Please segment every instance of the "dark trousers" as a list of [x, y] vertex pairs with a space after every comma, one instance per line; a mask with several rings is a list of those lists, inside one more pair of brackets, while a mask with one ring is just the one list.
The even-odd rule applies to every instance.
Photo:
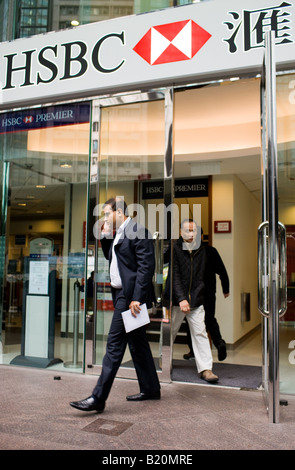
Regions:
[[117, 372], [121, 364], [127, 345], [128, 344], [138, 379], [140, 392], [147, 393], [153, 393], [160, 390], [160, 386], [154, 362], [149, 344], [147, 339], [145, 326], [132, 331], [126, 334], [121, 313], [129, 308], [122, 289], [112, 289], [114, 308], [114, 312], [111, 324], [106, 347], [106, 352], [102, 364], [102, 371], [97, 383], [92, 393], [100, 400], [104, 401], [107, 399]]
[[[215, 295], [211, 295], [204, 303], [205, 315], [205, 321], [206, 329], [210, 336], [215, 347], [218, 348], [219, 343], [222, 338], [219, 326], [217, 321], [215, 317], [216, 297]], [[186, 321], [187, 336], [187, 340], [189, 348], [191, 353], [193, 353], [191, 338], [189, 328]]]
[[205, 315], [205, 323], [207, 331], [210, 335], [213, 343], [217, 348], [219, 343], [222, 338], [219, 326], [215, 317], [216, 297], [215, 295], [211, 295], [204, 303]]

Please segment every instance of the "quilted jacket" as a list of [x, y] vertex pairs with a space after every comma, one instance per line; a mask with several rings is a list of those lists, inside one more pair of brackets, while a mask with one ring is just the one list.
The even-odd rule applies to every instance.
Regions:
[[204, 297], [205, 285], [204, 281], [205, 277], [206, 259], [206, 252], [205, 247], [202, 243], [198, 249], [190, 251], [183, 249], [183, 239], [180, 237], [174, 245], [173, 262], [173, 283], [172, 298], [173, 304], [178, 306], [180, 301], [185, 300], [189, 302], [191, 308], [196, 308], [204, 304]]

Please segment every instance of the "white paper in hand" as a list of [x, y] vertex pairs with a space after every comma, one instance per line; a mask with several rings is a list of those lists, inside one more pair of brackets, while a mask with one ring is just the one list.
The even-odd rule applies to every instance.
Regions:
[[131, 331], [149, 323], [150, 323], [150, 320], [146, 305], [147, 304], [143, 304], [141, 305], [140, 306], [140, 313], [136, 315], [136, 317], [133, 316], [130, 309], [126, 311], [122, 312], [122, 316], [125, 328], [125, 330], [127, 333]]

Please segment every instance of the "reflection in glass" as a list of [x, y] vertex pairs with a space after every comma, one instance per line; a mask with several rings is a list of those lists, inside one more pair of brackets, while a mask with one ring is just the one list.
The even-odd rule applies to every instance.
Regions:
[[[22, 121], [35, 113], [48, 111], [47, 116], [55, 116], [56, 120], [54, 126], [48, 121], [45, 127], [36, 127], [37, 119], [31, 119], [31, 126], [36, 126], [28, 130], [9, 132], [0, 136], [3, 164], [9, 172], [2, 189], [3, 207], [6, 212], [1, 213], [1, 225], [5, 231], [1, 238], [1, 268], [4, 272], [3, 287], [2, 339], [3, 353], [0, 360], [4, 363], [9, 363], [19, 356], [35, 357], [38, 351], [34, 350], [38, 339], [38, 332], [29, 322], [30, 315], [35, 315], [38, 322], [46, 309], [52, 329], [47, 343], [53, 348], [53, 357], [59, 359], [60, 367], [67, 366], [71, 368], [75, 354], [73, 343], [78, 339], [79, 354], [74, 370], [81, 370], [84, 315], [85, 238], [83, 229], [86, 219], [86, 202], [89, 150], [89, 102], [79, 105], [71, 104], [72, 116], [83, 115], [82, 123], [78, 124], [75, 116], [71, 122], [61, 123], [57, 121], [59, 106], [48, 109], [38, 108], [25, 111]], [[44, 300], [44, 307], [38, 311], [36, 298]], [[75, 297], [76, 292], [75, 288], [79, 283], [78, 298]], [[9, 196], [5, 205], [5, 190]], [[76, 329], [75, 321], [78, 316], [78, 325]]]
[[[13, 19], [14, 25], [7, 29], [5, 25], [0, 25], [0, 33], [2, 27], [7, 35], [9, 30], [14, 30], [13, 37], [6, 37], [2, 40], [7, 40], [32, 36], [32, 35], [45, 33], [49, 31], [57, 31], [62, 29], [74, 27], [95, 22], [104, 21], [114, 18], [123, 17], [187, 4], [194, 3], [194, 0], [96, 0], [73, 0], [69, 3], [62, 0], [20, 0], [16, 2], [7, 2], [6, 9], [9, 8], [11, 12], [6, 11], [2, 18], [9, 17], [9, 13]], [[0, 10], [3, 6], [6, 2], [0, 2]]]
[[287, 250], [287, 310], [284, 316], [280, 320], [280, 390], [284, 393], [295, 393], [294, 371], [295, 357], [294, 353], [295, 349], [295, 337], [294, 333], [295, 319], [295, 186], [294, 182], [295, 178], [295, 74], [282, 75], [277, 77], [277, 128], [278, 150], [278, 185], [279, 221], [286, 226]]
[[[164, 99], [158, 101], [138, 102], [124, 105], [101, 107], [100, 130], [98, 193], [97, 201], [99, 205], [96, 214], [98, 218], [102, 217], [102, 205], [109, 197], [123, 196], [128, 208], [129, 215], [148, 228], [154, 239], [156, 270], [154, 278], [154, 285], [158, 301], [149, 313], [151, 322], [148, 328], [148, 336], [157, 367], [161, 368], [161, 334], [163, 271], [163, 243], [159, 218], [150, 225], [149, 220], [149, 206], [163, 203], [163, 194], [149, 199], [144, 196], [143, 187], [146, 181], [163, 184], [163, 158], [165, 151], [165, 114]], [[108, 262], [104, 258], [100, 245], [97, 242], [97, 266], [95, 275], [97, 294], [96, 331], [96, 351], [95, 364], [101, 364], [113, 311]], [[128, 349], [123, 360], [122, 367], [133, 367]], [[90, 192], [95, 195], [94, 184]], [[92, 159], [97, 158], [93, 152]]]

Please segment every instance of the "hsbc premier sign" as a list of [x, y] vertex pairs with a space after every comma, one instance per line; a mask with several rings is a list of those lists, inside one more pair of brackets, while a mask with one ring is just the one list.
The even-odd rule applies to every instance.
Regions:
[[179, 83], [187, 83], [204, 79], [214, 79], [245, 71], [259, 71], [263, 60], [265, 31], [274, 30], [276, 63], [284, 66], [292, 63], [295, 57], [294, 2], [275, 0], [215, 0], [101, 22], [0, 44], [0, 109], [8, 109], [57, 100], [64, 100], [159, 86], [172, 86]]

